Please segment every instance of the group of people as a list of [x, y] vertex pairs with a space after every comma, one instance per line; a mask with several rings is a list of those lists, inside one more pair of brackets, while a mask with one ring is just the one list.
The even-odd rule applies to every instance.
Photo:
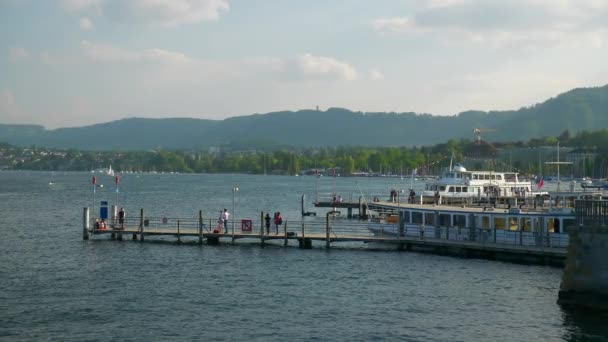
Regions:
[[214, 233], [227, 233], [227, 229], [228, 223], [230, 217], [230, 213], [228, 212], [226, 208], [222, 209], [224, 210], [220, 210], [220, 214], [218, 222], [218, 226], [215, 230]]
[[[279, 211], [274, 213], [273, 221], [275, 226], [276, 232], [276, 234], [278, 234], [278, 230], [280, 225], [282, 225], [283, 221], [282, 217]], [[266, 230], [267, 234], [271, 233], [270, 232], [271, 218], [268, 212], [265, 216], [264, 218]]]
[[335, 203], [343, 203], [344, 200], [342, 196], [341, 195], [337, 195], [334, 193], [332, 198], [332, 202]]
[[391, 189], [390, 194], [390, 199], [389, 201], [394, 203], [397, 202], [397, 190], [393, 189]]
[[[118, 226], [111, 226], [115, 229], [120, 230], [124, 230], [126, 226], [124, 226], [126, 214], [124, 208], [121, 208], [117, 215], [118, 221]], [[94, 229], [99, 230], [104, 230], [108, 229], [105, 217], [100, 219], [96, 219], [95, 221], [95, 225]]]

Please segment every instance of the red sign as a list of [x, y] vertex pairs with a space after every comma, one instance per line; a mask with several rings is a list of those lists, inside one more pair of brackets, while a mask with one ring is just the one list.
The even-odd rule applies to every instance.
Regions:
[[252, 221], [250, 220], [242, 220], [241, 223], [241, 228], [243, 232], [251, 232], [252, 230]]
[[97, 177], [94, 176], [92, 180], [92, 184], [96, 184], [97, 182]]
[[120, 181], [120, 176], [116, 176], [115, 179], [116, 184], [118, 184]]

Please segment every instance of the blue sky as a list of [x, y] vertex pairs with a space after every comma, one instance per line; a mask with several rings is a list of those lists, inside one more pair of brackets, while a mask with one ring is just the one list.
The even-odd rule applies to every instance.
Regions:
[[431, 113], [438, 115], [452, 115], [468, 109], [491, 110], [514, 109], [540, 102], [575, 87], [601, 86], [608, 82], [608, 0], [375, 0], [311, 0], [307, 1], [263, 0], [0, 0], [0, 123], [36, 123], [51, 128], [85, 125], [129, 117], [191, 117], [215, 119], [275, 111], [314, 108], [343, 107], [358, 111], [386, 111]]

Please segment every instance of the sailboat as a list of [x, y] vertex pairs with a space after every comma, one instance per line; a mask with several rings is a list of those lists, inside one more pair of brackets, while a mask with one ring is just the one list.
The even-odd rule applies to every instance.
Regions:
[[110, 165], [107, 171], [107, 175], [112, 176], [114, 176], [115, 175], [114, 170], [113, 170], [111, 165]]

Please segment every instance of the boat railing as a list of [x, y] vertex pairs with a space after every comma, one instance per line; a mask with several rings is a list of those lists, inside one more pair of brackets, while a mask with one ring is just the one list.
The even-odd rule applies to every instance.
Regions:
[[575, 213], [576, 221], [579, 225], [586, 226], [608, 226], [608, 200], [594, 200], [584, 199], [582, 200], [576, 200], [574, 205], [575, 209]]

